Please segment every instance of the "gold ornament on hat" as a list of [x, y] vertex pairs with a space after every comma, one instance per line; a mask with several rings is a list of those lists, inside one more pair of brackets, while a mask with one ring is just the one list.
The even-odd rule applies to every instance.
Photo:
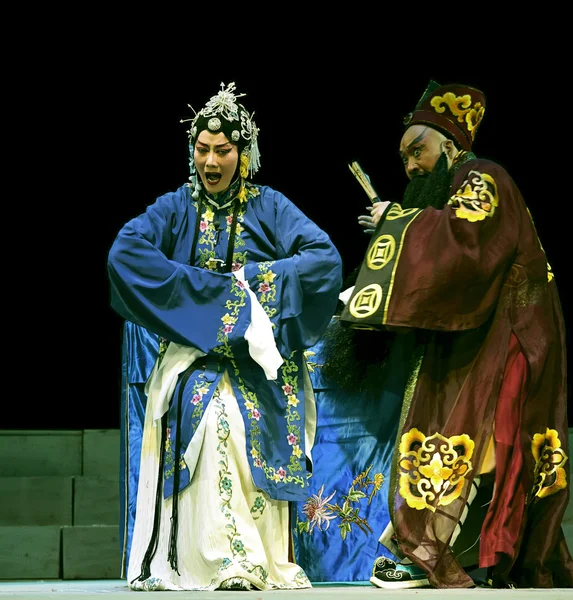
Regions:
[[447, 107], [460, 123], [466, 122], [467, 127], [473, 141], [475, 137], [475, 133], [485, 113], [485, 109], [479, 101], [472, 107], [472, 97], [468, 94], [461, 96], [457, 96], [451, 92], [448, 92], [442, 96], [436, 96], [431, 99], [430, 103], [436, 112], [440, 114], [444, 113]]

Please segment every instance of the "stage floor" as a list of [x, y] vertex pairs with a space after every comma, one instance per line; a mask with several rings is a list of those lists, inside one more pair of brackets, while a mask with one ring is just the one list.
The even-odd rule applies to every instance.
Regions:
[[[500, 598], [507, 600], [567, 600], [573, 600], [573, 589], [539, 589], [495, 590], [483, 588], [439, 590], [435, 589], [383, 590], [368, 583], [358, 584], [317, 583], [310, 589], [299, 590], [247, 591], [213, 591], [153, 592], [150, 598], [156, 600], [167, 598], [174, 600], [196, 599], [205, 600], [224, 600], [241, 598], [245, 600], [279, 600], [283, 598], [302, 600], [352, 600], [381, 599], [385, 600], [415, 598], [419, 600], [471, 600], [473, 596], [485, 600], [496, 600]], [[67, 600], [82, 600], [96, 597], [102, 600], [126, 600], [129, 595], [141, 598], [145, 592], [132, 592], [127, 586], [125, 580], [97, 580], [81, 581], [59, 580], [47, 580], [43, 581], [0, 581], [0, 598], [15, 598], [19, 600], [36, 600], [44, 598], [61, 598]]]

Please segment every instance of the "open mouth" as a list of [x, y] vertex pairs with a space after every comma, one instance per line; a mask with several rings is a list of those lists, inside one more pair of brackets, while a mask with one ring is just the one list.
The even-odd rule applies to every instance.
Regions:
[[205, 178], [209, 184], [216, 184], [220, 181], [221, 177], [221, 173], [207, 172], [205, 174]]

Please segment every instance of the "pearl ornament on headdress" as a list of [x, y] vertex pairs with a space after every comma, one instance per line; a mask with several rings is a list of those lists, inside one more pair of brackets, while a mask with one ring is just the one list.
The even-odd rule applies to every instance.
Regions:
[[218, 131], [221, 127], [221, 120], [215, 117], [208, 120], [208, 129], [211, 131]]

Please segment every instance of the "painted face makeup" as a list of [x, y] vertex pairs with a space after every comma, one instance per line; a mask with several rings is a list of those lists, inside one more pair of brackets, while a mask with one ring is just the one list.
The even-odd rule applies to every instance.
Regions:
[[409, 179], [419, 176], [424, 176], [430, 174], [443, 151], [442, 144], [447, 138], [439, 132], [425, 125], [417, 124], [408, 128], [402, 137], [400, 145], [400, 156], [403, 162], [406, 173]]
[[239, 160], [238, 147], [230, 142], [223, 132], [215, 134], [205, 130], [199, 134], [194, 150], [194, 163], [206, 191], [210, 193], [219, 193], [227, 189], [232, 182]]

